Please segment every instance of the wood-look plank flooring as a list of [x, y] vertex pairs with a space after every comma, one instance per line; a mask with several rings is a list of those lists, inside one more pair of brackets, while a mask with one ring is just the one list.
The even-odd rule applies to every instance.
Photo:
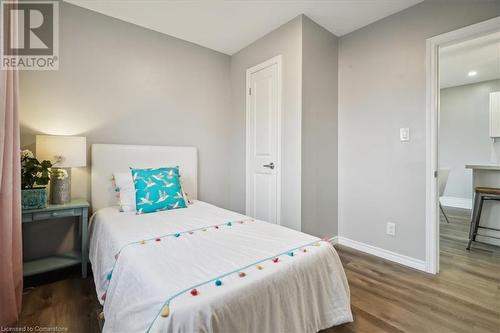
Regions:
[[[441, 222], [441, 273], [435, 276], [404, 267], [342, 246], [337, 247], [349, 281], [351, 293], [351, 305], [355, 319], [354, 322], [325, 330], [321, 333], [365, 332], [369, 333], [382, 332], [431, 332], [440, 333], [455, 332], [460, 333], [485, 332], [500, 333], [500, 247], [475, 244], [470, 252], [465, 250], [468, 225], [468, 219], [460, 216], [451, 216], [451, 224]], [[69, 273], [66, 279], [26, 289], [23, 299], [23, 311], [18, 326], [51, 326], [68, 327], [67, 332], [98, 333], [99, 329], [96, 317], [99, 307], [95, 294], [92, 278], [81, 280], [75, 271]]]

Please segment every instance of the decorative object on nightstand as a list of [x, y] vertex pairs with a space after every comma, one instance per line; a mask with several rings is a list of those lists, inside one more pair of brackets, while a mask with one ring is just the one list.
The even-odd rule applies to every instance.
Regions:
[[22, 214], [22, 223], [35, 223], [39, 221], [53, 221], [58, 218], [75, 217], [79, 217], [79, 228], [80, 248], [65, 253], [52, 255], [25, 262], [23, 264], [23, 272], [24, 276], [29, 276], [79, 264], [81, 264], [82, 274], [83, 279], [87, 277], [87, 266], [88, 260], [87, 239], [88, 217], [88, 211], [89, 203], [82, 199], [74, 199], [67, 204], [61, 205], [47, 205], [47, 207], [42, 209], [35, 209], [27, 210], [23, 209]]
[[50, 187], [51, 203], [54, 204], [63, 204], [69, 202], [71, 199], [71, 190], [69, 176], [67, 170], [61, 168], [57, 168], [52, 170], [50, 183]]
[[50, 172], [49, 170], [52, 166], [50, 161], [44, 160], [41, 162], [35, 158], [32, 152], [28, 150], [23, 150], [21, 153], [21, 185], [22, 189], [21, 193], [22, 209], [28, 209], [45, 208], [47, 201], [47, 191], [45, 185], [48, 184]]
[[68, 203], [71, 199], [71, 167], [86, 167], [86, 138], [75, 136], [58, 136], [36, 135], [36, 145], [37, 157], [52, 160], [54, 166], [51, 173], [50, 192], [50, 202], [53, 204], [63, 204]]

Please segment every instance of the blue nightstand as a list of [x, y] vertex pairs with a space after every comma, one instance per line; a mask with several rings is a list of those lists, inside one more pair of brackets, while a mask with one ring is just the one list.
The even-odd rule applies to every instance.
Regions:
[[76, 249], [65, 253], [53, 255], [29, 261], [23, 262], [23, 272], [24, 276], [29, 276], [79, 264], [81, 264], [82, 274], [83, 279], [87, 277], [88, 252], [87, 245], [88, 211], [89, 207], [89, 203], [82, 199], [74, 199], [67, 204], [59, 205], [49, 205], [45, 208], [41, 209], [22, 210], [22, 223], [35, 223], [39, 221], [70, 217], [79, 217], [80, 226], [79, 227], [79, 233], [81, 240], [81, 245], [80, 249]]

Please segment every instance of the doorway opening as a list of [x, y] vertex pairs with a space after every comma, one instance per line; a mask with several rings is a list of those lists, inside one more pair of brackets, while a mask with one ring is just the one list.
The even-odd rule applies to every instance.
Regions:
[[[434, 274], [440, 272], [440, 262], [445, 268], [449, 260], [456, 260], [457, 256], [466, 262], [473, 258], [477, 259], [482, 251], [485, 256], [500, 254], [500, 239], [489, 242], [482, 236], [477, 236], [474, 240], [489, 243], [475, 246], [475, 252], [467, 251], [474, 195], [477, 186], [500, 187], [500, 138], [495, 138], [491, 130], [496, 124], [496, 116], [491, 117], [490, 101], [496, 92], [500, 90], [500, 18], [496, 18], [432, 38], [427, 41], [427, 223], [427, 243], [426, 270]], [[500, 229], [500, 201], [485, 204], [481, 218], [481, 225]], [[485, 235], [500, 237], [500, 232], [487, 229]], [[478, 170], [487, 169], [487, 181], [482, 172], [479, 177]], [[498, 166], [498, 175], [494, 169], [494, 165]]]

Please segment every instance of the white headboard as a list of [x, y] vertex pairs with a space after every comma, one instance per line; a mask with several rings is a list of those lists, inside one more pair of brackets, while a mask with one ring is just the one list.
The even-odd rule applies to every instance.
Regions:
[[91, 194], [92, 208], [94, 212], [105, 207], [116, 205], [117, 201], [116, 194], [113, 187], [111, 179], [115, 172], [128, 172], [130, 167], [135, 168], [149, 168], [171, 166], [179, 166], [182, 179], [185, 190], [193, 200], [197, 198], [197, 149], [193, 147], [151, 146], [133, 145], [93, 144], [91, 156]]

